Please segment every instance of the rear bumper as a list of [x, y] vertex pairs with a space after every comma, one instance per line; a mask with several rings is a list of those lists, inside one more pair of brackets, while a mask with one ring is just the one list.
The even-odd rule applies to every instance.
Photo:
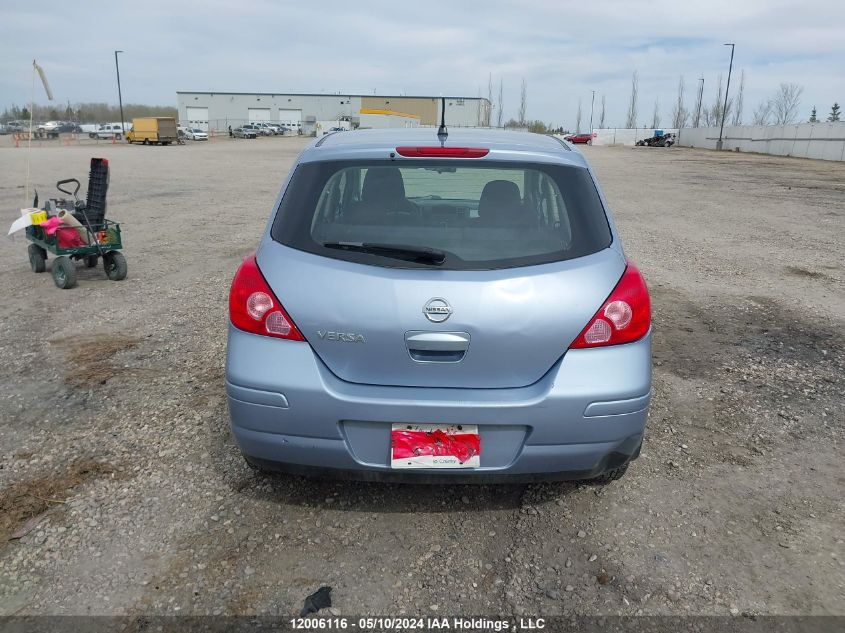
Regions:
[[[265, 468], [366, 480], [482, 482], [508, 480], [587, 479], [626, 463], [638, 455], [647, 419], [651, 384], [651, 336], [627, 345], [588, 350], [571, 350], [536, 384], [514, 389], [473, 389], [386, 387], [347, 383], [330, 372], [306, 343], [290, 342], [247, 334], [230, 326], [226, 378], [232, 432], [243, 454]], [[397, 471], [390, 468], [390, 429], [392, 423], [478, 424], [481, 441], [481, 468], [475, 469]]]
[[[347, 448], [342, 442], [330, 440], [316, 443], [313, 439], [257, 433], [233, 427], [233, 431], [240, 447], [248, 461], [261, 469], [325, 479], [431, 484], [444, 482], [485, 484], [498, 483], [525, 483], [539, 481], [562, 481], [591, 479], [630, 462], [638, 456], [642, 440], [642, 434], [633, 435], [624, 442], [612, 444], [586, 444], [537, 447], [525, 446], [518, 460], [518, 467], [497, 469], [487, 468], [467, 470], [395, 470], [383, 465], [375, 466], [349, 462]], [[313, 457], [304, 465], [299, 456], [307, 452]], [[587, 469], [574, 469], [580, 465], [589, 465]], [[271, 455], [271, 457], [257, 457], [256, 454]]]

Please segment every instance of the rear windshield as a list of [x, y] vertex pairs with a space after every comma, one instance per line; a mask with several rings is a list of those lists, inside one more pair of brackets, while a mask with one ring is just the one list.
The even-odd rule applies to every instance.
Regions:
[[386, 267], [474, 270], [507, 268], [560, 261], [592, 254], [607, 247], [612, 239], [607, 219], [590, 174], [583, 168], [556, 165], [445, 160], [403, 161], [399, 164], [389, 161], [332, 161], [302, 164], [296, 170], [278, 210], [271, 232], [273, 239], [293, 248], [333, 258]]

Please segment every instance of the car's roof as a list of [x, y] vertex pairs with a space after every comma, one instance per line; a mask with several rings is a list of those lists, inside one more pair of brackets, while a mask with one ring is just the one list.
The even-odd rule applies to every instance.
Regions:
[[[483, 128], [455, 128], [449, 128], [444, 147], [478, 147], [490, 149], [491, 157], [505, 158], [529, 155], [540, 156], [582, 166], [586, 165], [582, 154], [555, 136], [507, 130]], [[418, 146], [437, 147], [441, 145], [435, 127], [421, 128], [367, 129], [330, 133], [318, 138], [304, 153], [302, 160], [316, 160], [339, 159], [346, 157], [363, 157], [371, 153], [389, 151], [402, 146]]]

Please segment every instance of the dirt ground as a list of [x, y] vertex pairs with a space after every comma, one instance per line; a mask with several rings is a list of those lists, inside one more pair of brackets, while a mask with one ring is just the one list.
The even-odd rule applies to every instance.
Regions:
[[[572, 484], [416, 487], [318, 481], [255, 474], [244, 465], [229, 433], [223, 382], [228, 286], [237, 264], [256, 244], [284, 176], [304, 139], [228, 140], [173, 147], [44, 143], [32, 149], [32, 177], [42, 197], [52, 194], [54, 180], [74, 176], [86, 183], [89, 157], [107, 156], [112, 168], [108, 216], [122, 223], [130, 277], [119, 283], [107, 281], [101, 268], [79, 270], [79, 287], [60, 292], [47, 274], [31, 274], [22, 237], [0, 240], [0, 512], [6, 535], [0, 545], [0, 614], [295, 614], [306, 596], [324, 584], [333, 586], [334, 614], [845, 614], [842, 434], [845, 396], [845, 164], [681, 149], [585, 147], [610, 201], [627, 250], [650, 284], [654, 315], [655, 396], [643, 452], [623, 479], [604, 488]], [[0, 216], [10, 224], [25, 201], [26, 152], [5, 141], [0, 142]]]

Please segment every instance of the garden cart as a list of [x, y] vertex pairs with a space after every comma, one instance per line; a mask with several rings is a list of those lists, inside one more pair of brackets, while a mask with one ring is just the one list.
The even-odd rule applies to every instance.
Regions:
[[[91, 170], [87, 198], [84, 203], [76, 197], [81, 183], [74, 178], [57, 181], [56, 186], [59, 191], [73, 197], [72, 201], [64, 199], [50, 199], [44, 207], [45, 221], [25, 228], [27, 239], [31, 242], [28, 247], [29, 259], [33, 272], [40, 273], [46, 271], [47, 252], [56, 256], [52, 265], [52, 276], [57, 287], [68, 290], [77, 284], [77, 272], [75, 260], [82, 260], [88, 269], [95, 267], [101, 258], [105, 272], [109, 280], [118, 281], [127, 276], [127, 266], [125, 258], [121, 252], [122, 244], [120, 225], [105, 218], [105, 201], [108, 184], [108, 162], [104, 159], [93, 158], [91, 162]], [[69, 191], [61, 186], [75, 183], [74, 191]], [[33, 206], [37, 207], [37, 196]]]

